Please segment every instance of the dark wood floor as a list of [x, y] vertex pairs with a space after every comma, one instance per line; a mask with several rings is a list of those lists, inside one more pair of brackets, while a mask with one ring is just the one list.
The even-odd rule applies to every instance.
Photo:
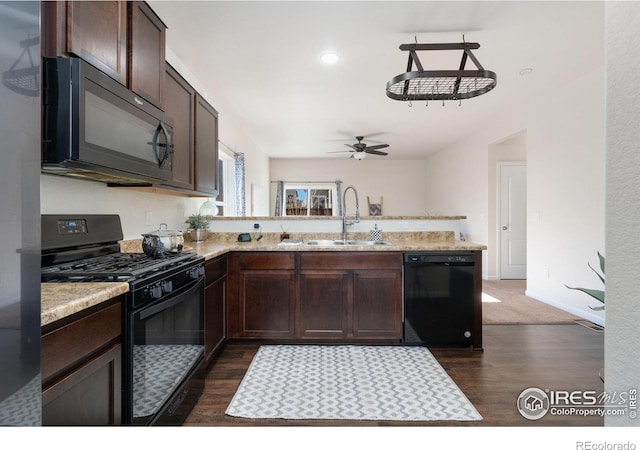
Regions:
[[434, 355], [484, 418], [480, 422], [413, 422], [379, 421], [247, 419], [230, 417], [224, 413], [260, 345], [241, 343], [228, 343], [209, 368], [204, 393], [186, 421], [185, 426], [451, 426], [602, 426], [604, 422], [601, 417], [563, 416], [547, 415], [540, 420], [532, 421], [523, 418], [515, 408], [518, 395], [526, 388], [535, 387], [545, 390], [593, 390], [599, 393], [603, 391], [603, 384], [598, 375], [604, 363], [604, 333], [576, 324], [563, 325], [487, 325], [483, 326], [484, 352], [474, 352], [464, 349], [430, 349]]

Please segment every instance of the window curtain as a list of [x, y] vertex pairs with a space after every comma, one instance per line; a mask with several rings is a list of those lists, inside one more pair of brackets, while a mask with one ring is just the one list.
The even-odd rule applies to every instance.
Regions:
[[245, 164], [244, 153], [238, 153], [234, 152], [235, 170], [236, 195], [235, 210], [235, 215], [241, 217], [246, 216], [245, 186]]
[[278, 181], [277, 183], [276, 194], [275, 207], [274, 216], [283, 216], [284, 192], [284, 181]]
[[342, 181], [338, 180], [334, 183], [336, 183], [336, 198], [334, 203], [336, 206], [337, 212], [339, 216], [342, 216], [342, 209], [343, 207], [342, 202], [342, 198], [341, 187]]

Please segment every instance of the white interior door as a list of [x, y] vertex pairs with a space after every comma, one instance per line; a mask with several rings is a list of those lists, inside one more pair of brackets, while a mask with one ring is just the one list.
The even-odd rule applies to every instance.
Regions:
[[500, 177], [499, 198], [499, 214], [500, 272], [500, 279], [526, 279], [526, 163], [500, 163], [499, 168]]

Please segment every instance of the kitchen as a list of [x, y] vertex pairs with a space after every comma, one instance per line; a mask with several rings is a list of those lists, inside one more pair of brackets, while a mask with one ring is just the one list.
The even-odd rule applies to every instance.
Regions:
[[[569, 89], [564, 90], [565, 98], [545, 99], [536, 115], [521, 120], [529, 119], [531, 124], [526, 126], [528, 139], [527, 162], [529, 177], [528, 205], [530, 211], [538, 213], [539, 221], [530, 220], [528, 289], [543, 298], [563, 299], [571, 307], [581, 306], [587, 314], [591, 311], [580, 296], [572, 296], [546, 278], [546, 267], [552, 280], [590, 282], [582, 277], [586, 264], [604, 244], [604, 188], [593, 188], [591, 180], [585, 178], [583, 187], [548, 181], [565, 179], [561, 174], [574, 170], [595, 171], [595, 180], [604, 180], [604, 154], [602, 150], [605, 140], [603, 127], [604, 109], [603, 68], [589, 73]], [[392, 167], [385, 176], [386, 184], [397, 186], [407, 173], [416, 174], [415, 179], [424, 184], [424, 204], [413, 205], [418, 199], [404, 204], [418, 209], [420, 215], [426, 212], [467, 215], [462, 231], [473, 242], [489, 242], [487, 202], [488, 193], [479, 188], [487, 174], [470, 168], [486, 167], [487, 152], [468, 151], [478, 139], [487, 146], [523, 128], [513, 113], [512, 122], [504, 121], [494, 129], [481, 131], [452, 146], [451, 151], [436, 153], [427, 162], [391, 162], [368, 159], [356, 162], [370, 172], [376, 170], [385, 175], [385, 168]], [[157, 226], [158, 219], [168, 222], [172, 228], [182, 227], [185, 218], [200, 206], [204, 199], [189, 199], [152, 193], [107, 187], [97, 184], [42, 175], [42, 213], [85, 213], [88, 205], [97, 205], [89, 212], [106, 213], [114, 211], [122, 215], [125, 239], [133, 239]], [[277, 172], [282, 164], [296, 164], [269, 158], [238, 130], [242, 128], [234, 119], [230, 109], [211, 84], [210, 95], [220, 112], [220, 141], [231, 148], [245, 153], [247, 184], [247, 202], [249, 215], [261, 216], [270, 214], [269, 197], [272, 180], [291, 176]], [[339, 160], [313, 179], [299, 164], [295, 167], [296, 179], [334, 180], [339, 176], [375, 199], [384, 196], [386, 215], [402, 215], [406, 212], [393, 210], [403, 200], [393, 199], [392, 195], [366, 186], [362, 176], [352, 173], [337, 175], [345, 166], [356, 161]], [[178, 43], [172, 48], [170, 14], [165, 17], [169, 26], [167, 47], [173, 49], [167, 53], [167, 59], [185, 75], [196, 70], [194, 65], [179, 61], [187, 57], [177, 53]], [[558, 130], [567, 124], [560, 120], [564, 115], [575, 116], [578, 111], [584, 114], [573, 123], [579, 130]], [[548, 160], [559, 150], [558, 141], [563, 142], [566, 155], [555, 162], [555, 168], [550, 172]], [[491, 98], [497, 91], [462, 103], [461, 108], [473, 109], [473, 102]], [[401, 71], [401, 64], [390, 66], [388, 78]], [[597, 196], [598, 219], [593, 219], [593, 195]], [[484, 261], [485, 277], [497, 276]], [[580, 219], [581, 227], [578, 231], [573, 220], [561, 220], [568, 217]], [[582, 92], [600, 92], [600, 102], [592, 95], [581, 95]], [[477, 55], [488, 67], [492, 67], [481, 52]], [[558, 261], [558, 266], [550, 266], [550, 257]], [[161, 15], [163, 4], [153, 5]], [[400, 42], [394, 41], [389, 45], [395, 50]], [[243, 223], [239, 232], [250, 232]], [[608, 333], [612, 325], [610, 315], [607, 324]], [[585, 203], [591, 208], [585, 217]], [[549, 241], [551, 230], [556, 239]], [[198, 77], [194, 76], [190, 81], [195, 84]], [[147, 212], [153, 215], [147, 222]], [[405, 197], [416, 197], [405, 192]], [[618, 333], [614, 324], [612, 333]], [[538, 132], [543, 126], [546, 133]], [[604, 18], [604, 5], [600, 12]], [[304, 142], [303, 136], [297, 142]]]

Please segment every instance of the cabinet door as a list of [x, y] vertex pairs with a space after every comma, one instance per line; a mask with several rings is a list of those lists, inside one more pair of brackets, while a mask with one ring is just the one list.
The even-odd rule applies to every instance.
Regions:
[[225, 303], [226, 279], [223, 278], [207, 286], [205, 292], [205, 365], [208, 365], [221, 348], [226, 338], [225, 329]]
[[122, 349], [120, 343], [90, 360], [58, 381], [43, 390], [42, 395], [42, 419], [43, 425], [59, 425], [70, 426], [89, 425], [93, 426], [108, 425], [120, 425], [122, 421], [121, 361]]
[[128, 63], [129, 79], [129, 88], [150, 102], [161, 108], [163, 85], [165, 74], [165, 36], [166, 26], [145, 2], [130, 2], [129, 7], [129, 59]]
[[205, 264], [205, 277], [207, 285], [205, 291], [205, 365], [208, 365], [221, 348], [226, 338], [226, 288], [227, 256], [226, 255], [213, 259]]
[[167, 63], [164, 83], [163, 106], [168, 116], [173, 119], [173, 142], [174, 146], [173, 165], [173, 178], [165, 184], [170, 186], [192, 190], [194, 186], [194, 153], [193, 134], [195, 91], [174, 68]]
[[[126, 1], [91, 1], [87, 2], [69, 1], [67, 2], [45, 2], [49, 23], [47, 27], [47, 38], [51, 56], [65, 53], [75, 55], [82, 58], [124, 85], [127, 83], [127, 18]], [[67, 9], [64, 13], [61, 8]]]
[[354, 280], [353, 319], [354, 337], [387, 339], [392, 338], [401, 339], [402, 285], [402, 275], [400, 270], [387, 270], [383, 271], [357, 271], [353, 272]]
[[241, 337], [270, 338], [292, 338], [294, 334], [294, 298], [295, 276], [293, 272], [272, 270], [249, 270], [240, 272], [239, 281], [239, 294], [240, 333]]
[[346, 272], [314, 271], [304, 271], [300, 273], [299, 284], [299, 294], [298, 323], [299, 337], [306, 338], [343, 338], [347, 336], [348, 331], [348, 311], [349, 299], [348, 295], [350, 275]]
[[200, 96], [196, 94], [195, 121], [195, 190], [199, 192], [213, 196], [217, 195], [218, 191], [217, 182], [218, 158], [218, 116], [217, 111]]

